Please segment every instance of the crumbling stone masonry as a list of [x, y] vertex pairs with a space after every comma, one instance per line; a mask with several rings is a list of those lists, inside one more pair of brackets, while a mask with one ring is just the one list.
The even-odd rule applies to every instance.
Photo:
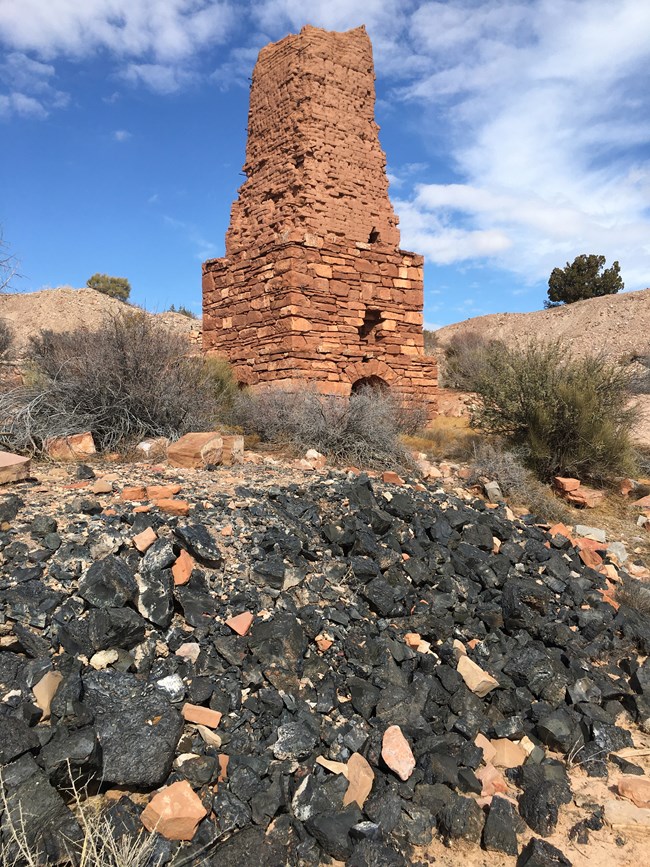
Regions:
[[435, 361], [423, 353], [423, 256], [400, 250], [398, 221], [389, 199], [385, 155], [381, 149], [374, 114], [375, 91], [371, 43], [363, 27], [345, 33], [329, 32], [309, 26], [261, 50], [252, 78], [244, 183], [233, 205], [224, 258], [208, 260], [203, 266], [203, 350], [228, 358], [240, 383], [261, 387], [270, 383], [287, 387], [299, 380], [311, 380], [322, 393], [346, 395], [363, 383], [386, 384], [428, 402], [433, 415], [437, 386]]

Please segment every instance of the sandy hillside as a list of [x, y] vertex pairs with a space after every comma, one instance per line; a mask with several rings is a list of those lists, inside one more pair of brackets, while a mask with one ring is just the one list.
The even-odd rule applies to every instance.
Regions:
[[[45, 329], [60, 332], [80, 328], [94, 329], [106, 318], [129, 309], [124, 303], [92, 289], [57, 288], [28, 293], [0, 294], [0, 318], [9, 321], [16, 335], [16, 351], [20, 355], [25, 352], [30, 337]], [[153, 315], [167, 327], [176, 332], [187, 335], [193, 343], [200, 339], [201, 322], [177, 313], [167, 312]]]
[[561, 338], [569, 341], [575, 353], [580, 355], [590, 353], [596, 350], [602, 351], [612, 360], [628, 359], [632, 356], [650, 354], [650, 289], [586, 300], [557, 308], [526, 313], [512, 313], [494, 314], [470, 319], [439, 329], [435, 333], [437, 343], [444, 347], [454, 335], [469, 331], [478, 332], [488, 338], [499, 339], [510, 344], [522, 345], [532, 338], [553, 339]]

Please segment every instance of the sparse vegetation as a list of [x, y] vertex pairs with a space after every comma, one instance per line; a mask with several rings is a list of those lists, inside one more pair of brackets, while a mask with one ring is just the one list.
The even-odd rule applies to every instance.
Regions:
[[439, 348], [437, 337], [437, 332], [425, 329], [423, 332], [424, 342], [424, 351], [426, 355], [437, 355]]
[[650, 588], [647, 583], [634, 578], [628, 575], [623, 575], [621, 582], [617, 587], [616, 596], [617, 601], [626, 606], [645, 615], [650, 615]]
[[542, 484], [526, 466], [521, 454], [508, 449], [500, 442], [482, 440], [476, 447], [471, 467], [472, 475], [469, 482], [475, 484], [487, 479], [498, 482], [502, 492], [512, 504], [524, 507], [541, 519], [552, 523], [563, 522], [572, 523], [572, 514], [570, 508], [557, 497], [548, 486]]
[[17, 262], [15, 256], [9, 253], [7, 246], [3, 238], [2, 232], [0, 230], [0, 292], [4, 292], [11, 288], [11, 281], [17, 274]]
[[414, 434], [403, 437], [403, 442], [412, 450], [426, 453], [428, 457], [438, 460], [452, 460], [463, 461], [470, 460], [481, 435], [470, 428], [468, 419], [464, 417], [454, 417], [438, 416], [423, 429], [419, 430]]
[[[56, 861], [64, 867], [162, 867], [163, 856], [156, 848], [157, 837], [143, 829], [136, 835], [120, 832], [104, 811], [91, 804], [73, 781], [69, 790], [75, 815], [80, 827], [77, 839], [59, 839], [57, 848], [63, 855], [64, 861]], [[46, 856], [48, 828], [28, 829], [22, 805], [6, 793], [0, 772], [0, 807], [3, 815], [2, 834], [0, 841], [0, 863], [5, 867], [39, 867], [51, 861]], [[181, 867], [180, 859], [176, 856], [171, 864]]]
[[13, 346], [15, 336], [14, 331], [9, 322], [4, 319], [0, 319], [0, 360], [6, 360], [10, 353]]
[[617, 293], [625, 287], [620, 274], [620, 267], [618, 261], [614, 262], [610, 268], [605, 269], [606, 258], [602, 255], [584, 254], [576, 257], [572, 263], [567, 262], [565, 268], [554, 268], [549, 278], [548, 300], [544, 303], [546, 307], [552, 307], [592, 298]]
[[32, 341], [32, 367], [27, 385], [0, 395], [0, 417], [3, 428], [9, 431], [8, 443], [15, 449], [39, 451], [45, 439], [90, 429], [98, 448], [111, 450], [147, 436], [177, 437], [190, 430], [212, 429], [219, 413], [231, 398], [234, 386], [229, 368], [223, 364], [188, 355], [186, 339], [164, 328], [144, 312], [128, 310], [91, 332], [82, 330], [60, 334], [46, 332]]
[[198, 315], [184, 305], [180, 305], [177, 307], [172, 303], [168, 309], [168, 312], [178, 313], [179, 314], [195, 320], [198, 320]]
[[288, 445], [301, 452], [313, 448], [325, 454], [331, 462], [361, 466], [384, 466], [388, 463], [407, 466], [411, 463], [410, 453], [398, 439], [406, 426], [412, 430], [414, 407], [406, 410], [397, 396], [370, 388], [353, 393], [349, 399], [322, 395], [306, 386], [295, 390], [270, 389], [258, 393], [242, 392], [234, 402], [233, 419], [246, 433], [256, 434], [263, 441]]
[[475, 484], [485, 478], [498, 482], [503, 494], [515, 498], [518, 502], [523, 503], [527, 492], [534, 477], [529, 469], [524, 464], [520, 456], [513, 451], [505, 449], [501, 443], [483, 439], [475, 446], [471, 469], [470, 483]]
[[600, 357], [572, 358], [568, 348], [560, 342], [533, 344], [522, 350], [493, 345], [486, 350], [480, 368], [472, 373], [471, 388], [480, 395], [480, 402], [472, 414], [472, 425], [489, 434], [500, 436], [525, 454], [527, 464], [544, 480], [558, 474], [601, 480], [634, 473], [634, 455], [630, 435], [636, 413], [628, 407], [627, 374], [619, 367], [610, 364]]
[[123, 302], [127, 302], [131, 291], [131, 285], [127, 278], [121, 277], [116, 277], [105, 274], [96, 273], [87, 280], [86, 286]]

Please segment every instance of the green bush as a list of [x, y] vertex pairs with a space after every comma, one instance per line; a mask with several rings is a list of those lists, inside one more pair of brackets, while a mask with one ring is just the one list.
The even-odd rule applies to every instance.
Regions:
[[616, 260], [608, 270], [604, 268], [606, 260], [602, 255], [584, 254], [576, 257], [572, 263], [567, 262], [564, 269], [554, 268], [548, 280], [548, 299], [545, 303], [545, 307], [553, 307], [578, 301], [617, 293], [625, 287], [620, 274], [620, 266]]
[[96, 273], [87, 280], [86, 286], [109, 296], [125, 302], [128, 300], [131, 290], [131, 285], [127, 278], [110, 276], [105, 274]]
[[403, 431], [404, 419], [412, 416], [413, 407], [405, 413], [398, 396], [369, 387], [354, 393], [348, 398], [324, 396], [304, 385], [294, 390], [270, 389], [256, 393], [243, 392], [238, 395], [233, 408], [233, 421], [247, 434], [257, 435], [263, 441], [288, 445], [300, 452], [313, 448], [326, 455], [332, 463], [351, 464], [361, 467], [384, 466], [391, 464], [407, 466], [413, 462], [409, 451], [401, 443], [399, 437]]
[[493, 346], [486, 352], [481, 367], [472, 374], [471, 386], [481, 399], [473, 413], [472, 424], [487, 433], [503, 437], [511, 444], [523, 449], [528, 463], [543, 480], [561, 474], [601, 480], [634, 472], [634, 453], [629, 435], [636, 416], [628, 407], [627, 374], [601, 357], [572, 358], [567, 347], [561, 341], [548, 344], [532, 344], [522, 350]]
[[0, 417], [4, 429], [9, 431], [8, 442], [16, 449], [39, 451], [45, 439], [90, 430], [99, 449], [109, 450], [149, 436], [165, 436], [173, 439], [187, 432], [213, 429], [232, 392], [231, 375], [222, 362], [217, 364], [189, 354], [185, 337], [171, 332], [143, 311], [129, 311], [110, 319], [95, 331], [80, 330], [61, 334], [46, 332], [31, 341], [32, 367], [27, 385], [0, 395]]

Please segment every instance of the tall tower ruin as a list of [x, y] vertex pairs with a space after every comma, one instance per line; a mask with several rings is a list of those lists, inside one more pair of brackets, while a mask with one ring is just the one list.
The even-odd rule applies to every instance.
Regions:
[[389, 199], [385, 155], [380, 147], [374, 115], [375, 92], [372, 47], [364, 27], [342, 33], [308, 27], [260, 50], [251, 86], [244, 183], [232, 208], [224, 258], [208, 260], [203, 265], [203, 350], [229, 359], [239, 382], [258, 388], [270, 384], [289, 386], [300, 380], [310, 381], [324, 394], [348, 395], [362, 384], [385, 384], [427, 402], [433, 414], [437, 381], [435, 360], [423, 354], [423, 256], [401, 250], [398, 221]]

